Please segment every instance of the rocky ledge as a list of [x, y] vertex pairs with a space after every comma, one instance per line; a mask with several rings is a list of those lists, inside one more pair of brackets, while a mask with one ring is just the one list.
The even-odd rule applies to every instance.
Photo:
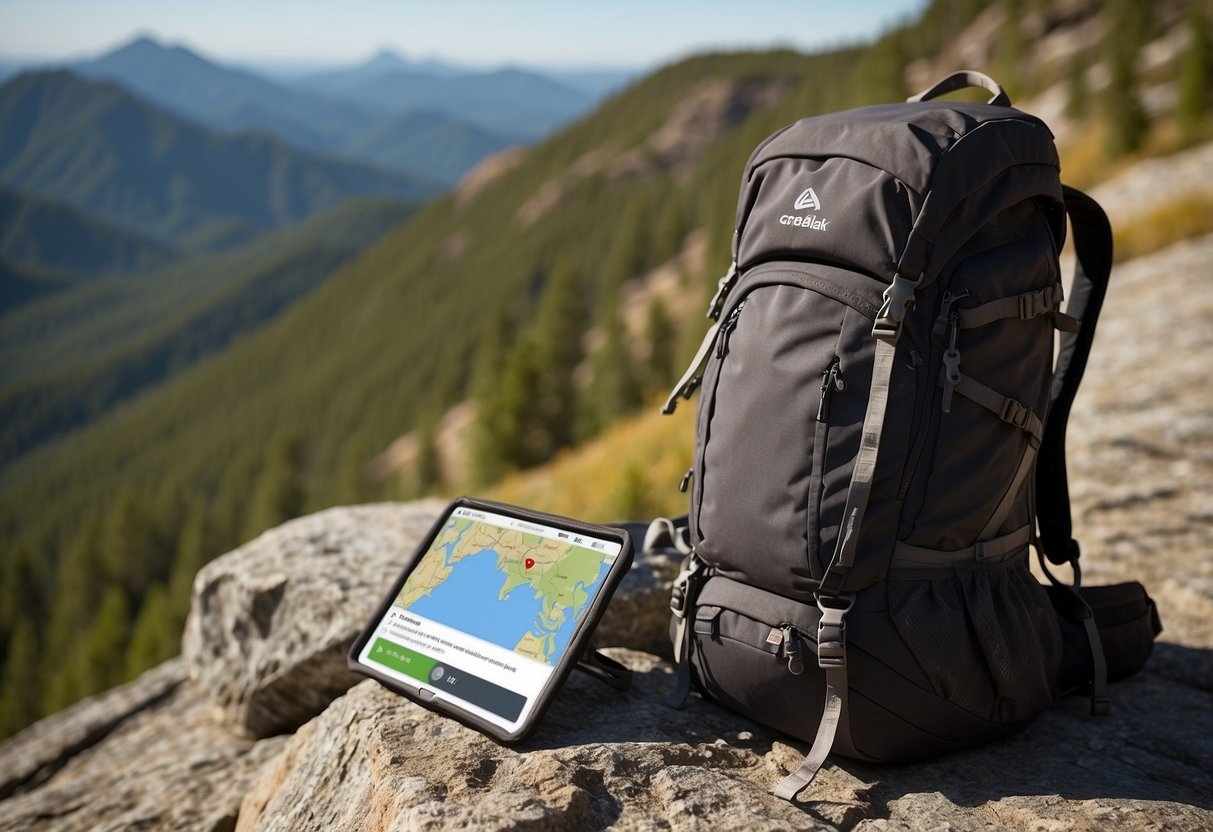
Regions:
[[772, 798], [767, 789], [798, 762], [806, 747], [696, 698], [681, 712], [659, 705], [671, 682], [669, 662], [662, 658], [671, 559], [640, 556], [605, 618], [598, 642], [636, 672], [632, 691], [624, 694], [575, 673], [531, 741], [506, 748], [345, 671], [344, 652], [441, 506], [437, 501], [335, 509], [289, 523], [206, 566], [197, 579], [182, 657], [29, 728], [0, 746], [0, 830], [180, 829], [217, 830], [426, 829], [1042, 829], [1200, 830], [1213, 828], [1213, 523], [1213, 403], [1207, 377], [1213, 339], [1205, 274], [1213, 256], [1213, 236], [1179, 245], [1119, 269], [1069, 436], [1076, 530], [1085, 547], [1089, 582], [1141, 579], [1159, 604], [1166, 630], [1143, 674], [1114, 686], [1112, 715], [1092, 719], [1081, 699], [1062, 700], [1016, 738], [932, 762], [892, 768], [832, 759], [802, 801], [792, 804]]

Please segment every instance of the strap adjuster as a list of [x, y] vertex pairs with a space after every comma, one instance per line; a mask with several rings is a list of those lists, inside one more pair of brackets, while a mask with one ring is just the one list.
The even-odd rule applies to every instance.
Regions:
[[693, 600], [692, 584], [697, 576], [704, 568], [704, 564], [696, 556], [692, 555], [685, 560], [685, 564], [673, 583], [671, 590], [670, 608], [673, 615], [680, 620], [685, 619], [687, 608]]
[[854, 603], [854, 595], [839, 596], [830, 600], [845, 601], [845, 606], [840, 607], [825, 605], [824, 597], [819, 595], [816, 601], [821, 614], [817, 631], [817, 645], [818, 665], [822, 668], [840, 668], [846, 666], [846, 632], [845, 617]]
[[872, 333], [875, 338], [895, 343], [899, 340], [905, 316], [915, 307], [915, 293], [922, 280], [921, 273], [915, 280], [898, 273], [883, 295], [884, 301], [874, 323]]
[[1020, 429], [1025, 429], [1028, 423], [1031, 409], [1014, 399], [1008, 397], [1004, 402], [1000, 411], [999, 415], [1002, 420]]

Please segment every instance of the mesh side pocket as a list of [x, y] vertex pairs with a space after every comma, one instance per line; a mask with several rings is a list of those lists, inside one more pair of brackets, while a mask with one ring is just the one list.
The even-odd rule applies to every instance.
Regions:
[[897, 629], [938, 695], [973, 713], [998, 723], [1017, 723], [1031, 718], [1051, 703], [1053, 686], [1061, 656], [1061, 639], [1056, 616], [1042, 588], [1021, 562], [1009, 568], [958, 567], [936, 578], [917, 580], [891, 580], [888, 585], [890, 612]]

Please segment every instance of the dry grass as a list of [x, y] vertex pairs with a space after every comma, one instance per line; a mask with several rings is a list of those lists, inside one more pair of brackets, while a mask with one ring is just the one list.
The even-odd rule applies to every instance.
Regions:
[[1130, 223], [1114, 229], [1114, 251], [1116, 261], [1124, 261], [1160, 250], [1181, 240], [1213, 232], [1213, 193], [1206, 190], [1193, 190], [1161, 205], [1136, 218]]
[[595, 522], [647, 519], [653, 516], [686, 513], [690, 498], [676, 489], [692, 458], [695, 402], [682, 402], [675, 416], [662, 416], [656, 404], [638, 416], [624, 420], [584, 446], [561, 453], [555, 460], [541, 468], [510, 475], [487, 494], [490, 498]]

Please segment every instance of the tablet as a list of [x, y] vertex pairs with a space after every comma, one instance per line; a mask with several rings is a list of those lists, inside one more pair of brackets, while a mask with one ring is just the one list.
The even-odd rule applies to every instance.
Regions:
[[454, 717], [502, 741], [515, 743], [528, 735], [570, 671], [586, 651], [592, 631], [632, 558], [632, 544], [626, 531], [464, 497], [451, 504], [428, 533], [370, 623], [349, 650], [349, 667], [428, 707]]

